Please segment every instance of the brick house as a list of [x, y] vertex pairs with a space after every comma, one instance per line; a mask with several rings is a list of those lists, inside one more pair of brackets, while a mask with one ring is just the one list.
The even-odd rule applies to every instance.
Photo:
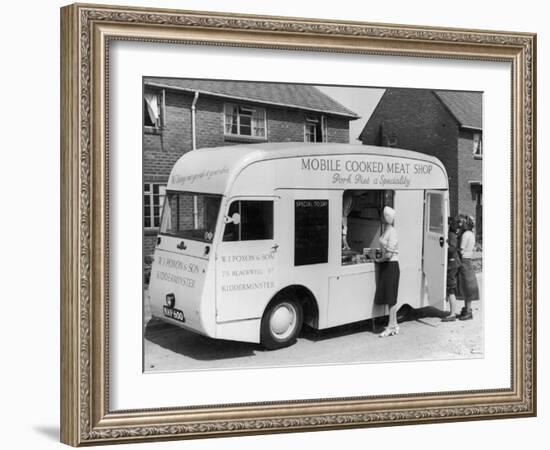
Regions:
[[245, 143], [274, 142], [349, 142], [349, 122], [360, 117], [313, 86], [291, 84], [161, 78], [144, 78], [143, 118], [144, 122], [143, 147], [144, 218], [144, 256], [152, 253], [157, 235], [166, 183], [173, 165], [183, 154], [195, 148], [226, 146]]
[[392, 88], [386, 90], [362, 131], [359, 138], [363, 144], [404, 148], [432, 155], [440, 159], [445, 166], [449, 177], [450, 215], [467, 214], [475, 218], [478, 243], [482, 241], [482, 93], [474, 92], [442, 91]]

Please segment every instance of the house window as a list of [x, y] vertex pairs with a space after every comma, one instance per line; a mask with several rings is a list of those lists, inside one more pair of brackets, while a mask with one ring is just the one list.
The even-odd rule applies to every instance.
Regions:
[[473, 136], [473, 154], [475, 158], [482, 158], [483, 154], [482, 145], [482, 138], [481, 133], [474, 133]]
[[164, 124], [165, 96], [165, 90], [160, 91], [150, 92], [144, 92], [143, 107], [143, 114], [144, 126], [146, 131], [160, 131]]
[[225, 135], [234, 136], [241, 136], [266, 139], [266, 113], [264, 108], [252, 107], [229, 103], [224, 104], [224, 131]]
[[375, 145], [379, 146], [392, 147], [397, 147], [398, 141], [396, 133], [392, 132], [393, 133], [388, 133], [383, 124], [379, 124], [378, 131], [376, 138]]
[[386, 140], [386, 146], [389, 147], [397, 147], [397, 137], [393, 136], [388, 136]]
[[325, 116], [313, 116], [305, 115], [304, 132], [304, 142], [327, 142], [327, 124]]
[[160, 225], [160, 220], [166, 189], [165, 185], [158, 183], [144, 183], [144, 228], [158, 228]]

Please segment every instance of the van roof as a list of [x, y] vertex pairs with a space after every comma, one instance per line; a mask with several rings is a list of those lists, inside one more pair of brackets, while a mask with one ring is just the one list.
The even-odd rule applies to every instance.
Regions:
[[321, 157], [333, 155], [376, 155], [397, 157], [429, 162], [438, 166], [446, 173], [445, 169], [440, 160], [432, 156], [409, 150], [388, 147], [334, 143], [318, 143], [287, 142], [279, 143], [241, 144], [231, 146], [227, 146], [197, 149], [185, 154], [177, 161], [172, 170], [168, 184], [168, 189], [183, 190], [194, 192], [225, 193], [229, 180], [233, 178], [247, 166], [253, 163], [260, 161], [299, 157]]

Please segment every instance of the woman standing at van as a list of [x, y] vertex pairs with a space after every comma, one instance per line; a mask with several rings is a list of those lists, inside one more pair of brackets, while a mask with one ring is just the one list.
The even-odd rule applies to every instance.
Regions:
[[400, 273], [398, 258], [398, 239], [397, 232], [394, 226], [396, 212], [393, 208], [386, 206], [383, 211], [383, 217], [385, 224], [384, 231], [380, 238], [380, 243], [382, 252], [382, 256], [375, 260], [379, 268], [379, 279], [376, 287], [375, 300], [375, 304], [383, 305], [387, 305], [389, 309], [389, 319], [388, 326], [378, 337], [385, 337], [397, 335], [399, 332], [399, 327], [397, 321], [397, 301]]
[[447, 264], [447, 274], [446, 283], [447, 297], [450, 304], [450, 314], [442, 319], [443, 322], [455, 321], [459, 318], [458, 309], [458, 302], [456, 298], [457, 290], [457, 281], [458, 271], [461, 264], [460, 259], [458, 245], [458, 234], [460, 223], [459, 219], [454, 217], [450, 217], [448, 223], [448, 241]]
[[461, 320], [469, 320], [473, 318], [471, 303], [473, 301], [479, 300], [479, 290], [476, 277], [474, 271], [472, 261], [472, 257], [475, 245], [475, 236], [473, 232], [474, 226], [474, 221], [472, 217], [465, 215], [462, 219], [462, 234], [460, 240], [460, 246], [461, 266], [458, 273], [458, 293], [457, 298], [464, 300], [465, 304], [458, 318]]

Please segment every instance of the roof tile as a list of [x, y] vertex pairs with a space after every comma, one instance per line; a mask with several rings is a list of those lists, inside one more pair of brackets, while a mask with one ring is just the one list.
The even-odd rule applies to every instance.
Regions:
[[462, 127], [471, 128], [482, 129], [482, 92], [446, 91], [434, 91], [435, 94], [447, 108], [460, 124]]
[[314, 86], [302, 84], [255, 82], [186, 79], [149, 77], [144, 80], [146, 84], [167, 86], [199, 92], [206, 94], [221, 96], [289, 107], [322, 112], [347, 117], [351, 119], [357, 119], [358, 115], [319, 90]]

